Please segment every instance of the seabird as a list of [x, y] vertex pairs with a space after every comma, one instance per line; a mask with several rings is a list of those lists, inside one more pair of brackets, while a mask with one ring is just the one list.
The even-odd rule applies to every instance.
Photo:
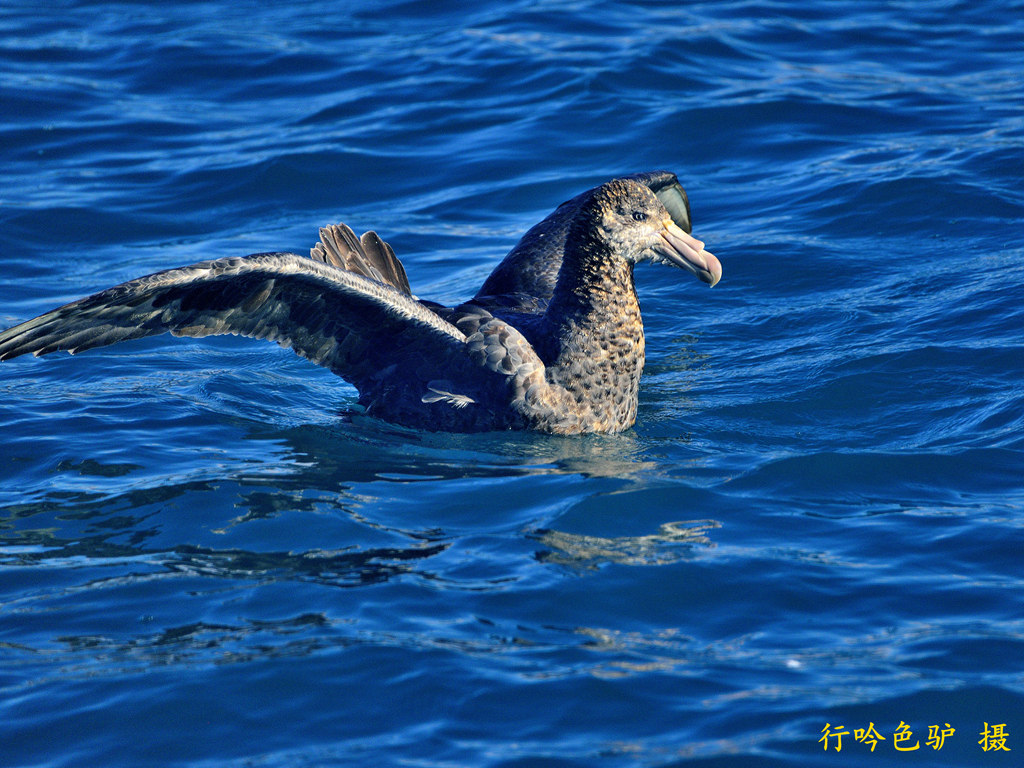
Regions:
[[644, 333], [632, 270], [636, 262], [651, 261], [682, 267], [712, 287], [721, 278], [721, 264], [689, 231], [688, 203], [674, 175], [662, 172], [612, 180], [572, 199], [527, 233], [469, 302], [452, 308], [416, 298], [394, 250], [372, 231], [359, 238], [344, 224], [324, 228], [310, 258], [283, 251], [217, 259], [147, 275], [66, 305], [0, 333], [0, 360], [64, 350], [70, 353], [161, 333], [194, 337], [229, 334], [272, 340], [337, 374], [357, 387], [360, 403], [370, 415], [409, 427], [451, 431], [526, 429], [558, 434], [620, 431], [634, 425], [644, 356]]

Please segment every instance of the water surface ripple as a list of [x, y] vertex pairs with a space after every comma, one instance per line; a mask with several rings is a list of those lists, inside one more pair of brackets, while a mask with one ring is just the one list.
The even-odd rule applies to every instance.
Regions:
[[[174, 4], [68, 2], [6, 5], [0, 13], [0, 325], [7, 326], [121, 280], [202, 259], [267, 250], [307, 251], [320, 226], [340, 220], [381, 233], [404, 259], [417, 294], [447, 302], [466, 298], [523, 231], [567, 197], [617, 174], [664, 167], [676, 171], [690, 194], [696, 231], [723, 260], [726, 277], [712, 292], [666, 268], [637, 269], [649, 348], [637, 427], [622, 435], [565, 439], [523, 434], [433, 435], [352, 416], [354, 389], [275, 346], [231, 338], [190, 341], [156, 338], [83, 354], [0, 364], [0, 764], [7, 766], [743, 766], [1010, 765], [1024, 746], [1024, 582], [1021, 577], [1024, 428], [1024, 186], [1024, 3], [732, 0], [691, 4], [583, 2], [297, 2], [264, 7], [213, 0]], [[900, 723], [913, 731], [914, 755], [896, 752]], [[1007, 751], [982, 735], [1002, 724]], [[863, 737], [871, 724], [882, 738], [873, 749]], [[940, 748], [930, 727], [953, 729]]]

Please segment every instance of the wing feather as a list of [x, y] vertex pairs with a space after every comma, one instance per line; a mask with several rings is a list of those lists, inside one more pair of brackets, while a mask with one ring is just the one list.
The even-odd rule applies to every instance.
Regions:
[[375, 365], [388, 358], [384, 347], [390, 338], [402, 335], [404, 345], [414, 341], [427, 354], [443, 355], [464, 347], [466, 334], [397, 288], [294, 253], [270, 253], [220, 259], [164, 271], [127, 282], [64, 306], [0, 333], [0, 361], [31, 353], [37, 356], [60, 350], [75, 352], [162, 333], [194, 337], [229, 334], [272, 340], [348, 379], [352, 362], [340, 346], [351, 334], [375, 341]]
[[335, 266], [392, 286], [405, 293], [411, 294], [411, 288], [404, 268], [389, 244], [385, 242], [372, 230], [357, 238], [353, 230], [343, 223], [319, 229], [320, 241], [311, 250], [310, 255], [314, 260]]

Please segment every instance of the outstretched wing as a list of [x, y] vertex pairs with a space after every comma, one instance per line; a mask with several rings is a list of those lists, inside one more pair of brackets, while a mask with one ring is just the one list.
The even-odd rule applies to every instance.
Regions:
[[[146, 276], [114, 287], [59, 308], [0, 333], [0, 361], [31, 353], [37, 356], [60, 350], [72, 353], [125, 340], [165, 333], [194, 337], [228, 334], [271, 340], [351, 381], [359, 376], [353, 365], [368, 365], [376, 369], [388, 363], [388, 345], [414, 346], [442, 358], [465, 347], [466, 334], [399, 289], [315, 260], [290, 253], [267, 253], [203, 262]], [[374, 342], [375, 360], [353, 361], [344, 343], [354, 337]]]

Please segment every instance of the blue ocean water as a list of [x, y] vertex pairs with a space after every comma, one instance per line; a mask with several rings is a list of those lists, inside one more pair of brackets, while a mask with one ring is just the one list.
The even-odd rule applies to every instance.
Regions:
[[1015, 765], [1024, 751], [1024, 181], [1024, 3], [1013, 0], [621, 2], [350, 2], [10, 3], [0, 8], [0, 325], [6, 327], [121, 280], [203, 259], [277, 249], [305, 253], [328, 222], [379, 230], [404, 260], [416, 294], [444, 301], [466, 299], [519, 236], [563, 200], [615, 175], [658, 168], [676, 171], [691, 197], [695, 231], [724, 262], [724, 281], [712, 291], [668, 268], [637, 269], [649, 349], [637, 427], [621, 435], [566, 438], [519, 434], [427, 435], [352, 415], [354, 389], [274, 345], [232, 338], [144, 340], [82, 354], [0, 364], [0, 766], [896, 766]]

